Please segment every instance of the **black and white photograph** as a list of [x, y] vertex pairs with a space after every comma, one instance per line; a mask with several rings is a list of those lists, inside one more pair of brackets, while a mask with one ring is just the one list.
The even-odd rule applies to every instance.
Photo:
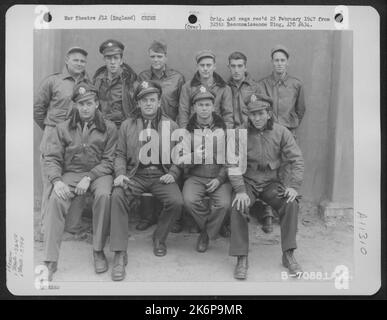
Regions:
[[[316, 21], [304, 13], [284, 15], [272, 14], [267, 29], [243, 28], [247, 20], [229, 7], [228, 18], [210, 18], [210, 25], [225, 28], [192, 30], [202, 21], [195, 22], [191, 14], [185, 27], [139, 27], [133, 28], [87, 27], [88, 19], [112, 19], [111, 14], [86, 16], [65, 8], [64, 22], [81, 21], [86, 27], [33, 28], [32, 32], [31, 99], [24, 108], [31, 127], [30, 191], [33, 202], [29, 214], [29, 239], [15, 233], [10, 237], [13, 243], [30, 248], [34, 287], [51, 295], [70, 284], [76, 294], [77, 285], [109, 286], [109, 290], [132, 295], [131, 286], [145, 284], [146, 288], [180, 286], [171, 292], [184, 292], [187, 283], [193, 283], [197, 294], [207, 294], [205, 287], [214, 285], [209, 291], [222, 293], [229, 284], [228, 294], [257, 294], [254, 288], [262, 285], [284, 286], [285, 293], [302, 292], [302, 285], [319, 285], [343, 295], [360, 274], [357, 256], [370, 249], [359, 245], [358, 222], [366, 221], [368, 213], [356, 209], [356, 123], [354, 118], [355, 90], [354, 31], [349, 28], [291, 28]], [[53, 10], [45, 15], [46, 23], [60, 16]], [[259, 294], [271, 294], [273, 289], [259, 288]], [[117, 19], [133, 19], [124, 12]], [[252, 16], [260, 15], [257, 7]]]

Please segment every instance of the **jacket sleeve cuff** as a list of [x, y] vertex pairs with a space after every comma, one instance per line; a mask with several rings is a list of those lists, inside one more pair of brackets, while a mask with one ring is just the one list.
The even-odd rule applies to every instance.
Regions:
[[289, 185], [289, 187], [293, 188], [294, 189], [298, 192], [299, 192], [300, 186], [301, 185], [295, 182], [291, 182]]
[[124, 169], [116, 169], [115, 172], [115, 177], [117, 177], [121, 175], [126, 175], [126, 170]]
[[220, 184], [222, 184], [226, 182], [227, 178], [227, 174], [226, 170], [225, 170], [222, 168], [219, 173], [219, 174], [217, 178], [219, 180]]
[[95, 180], [97, 178], [97, 174], [92, 171], [90, 171], [86, 176], [90, 177], [91, 181]]
[[55, 178], [51, 179], [51, 183], [54, 185], [57, 181], [62, 181], [62, 178], [60, 177], [53, 177]]
[[234, 187], [235, 194], [236, 193], [247, 193], [246, 187], [244, 184], [239, 186]]
[[176, 165], [172, 165], [168, 172], [168, 174], [170, 174], [174, 177], [175, 181], [177, 180], [180, 175], [180, 170]]

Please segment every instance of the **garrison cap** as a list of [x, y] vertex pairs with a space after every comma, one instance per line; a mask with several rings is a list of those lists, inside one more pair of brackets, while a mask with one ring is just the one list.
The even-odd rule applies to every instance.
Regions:
[[98, 91], [96, 87], [90, 83], [86, 82], [81, 82], [75, 86], [73, 90], [72, 101], [76, 103], [82, 100], [86, 100], [92, 97], [98, 97]]
[[153, 41], [149, 48], [149, 50], [151, 50], [158, 53], [162, 53], [167, 54], [167, 45], [165, 43], [158, 41], [154, 40], [156, 41]]
[[247, 110], [248, 112], [252, 112], [264, 109], [271, 110], [272, 106], [272, 99], [269, 97], [265, 95], [259, 94], [252, 94], [249, 98], [247, 105]]
[[66, 54], [67, 55], [72, 54], [70, 53], [75, 53], [77, 52], [83, 54], [85, 56], [89, 55], [88, 54], [88, 52], [84, 49], [80, 47], [74, 46], [76, 47], [73, 47], [69, 48]]
[[157, 82], [153, 81], [144, 81], [140, 83], [140, 84], [136, 89], [135, 93], [135, 97], [137, 101], [141, 99], [144, 96], [150, 93], [158, 93], [160, 96], [162, 93], [162, 89], [160, 85]]
[[195, 103], [200, 100], [204, 99], [208, 99], [212, 100], [213, 103], [215, 99], [215, 98], [214, 94], [209, 91], [206, 87], [202, 86], [197, 90], [195, 91], [192, 98], [192, 102]]
[[118, 41], [113, 39], [110, 39], [105, 41], [100, 45], [99, 50], [99, 52], [105, 56], [118, 54], [122, 54], [124, 50], [125, 47], [124, 46], [121, 42]]
[[206, 58], [211, 58], [215, 61], [216, 56], [215, 55], [211, 50], [203, 50], [198, 52], [195, 58], [196, 62], [199, 63], [201, 59]]
[[285, 46], [281, 45], [277, 45], [271, 49], [271, 57], [273, 57], [273, 54], [276, 52], [280, 51], [284, 53], [287, 57], [288, 59], [289, 57], [289, 52], [287, 48]]

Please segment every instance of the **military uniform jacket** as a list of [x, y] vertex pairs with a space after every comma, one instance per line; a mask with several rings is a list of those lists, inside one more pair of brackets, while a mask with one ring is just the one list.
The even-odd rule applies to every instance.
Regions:
[[63, 174], [68, 172], [83, 173], [88, 176], [93, 180], [104, 175], [109, 175], [113, 173], [113, 162], [117, 139], [117, 131], [116, 127], [112, 122], [103, 119], [102, 115], [97, 111], [93, 121], [88, 129], [82, 128], [81, 122], [77, 111], [75, 111], [70, 119], [57, 125], [52, 142], [46, 155], [44, 161], [44, 169], [50, 182], [54, 183], [55, 181], [60, 180]]
[[[144, 146], [146, 142], [140, 140], [140, 134], [144, 129], [144, 122], [139, 109], [138, 108], [137, 112], [124, 121], [121, 126], [119, 132], [114, 166], [115, 176], [124, 175], [128, 176], [129, 178], [135, 175], [140, 163], [140, 149]], [[165, 173], [170, 173], [176, 180], [180, 174], [180, 169], [170, 161], [167, 163], [162, 163], [162, 159], [167, 158], [171, 159], [171, 150], [175, 144], [170, 141], [171, 133], [178, 128], [177, 124], [164, 114], [162, 114], [160, 109], [158, 114], [157, 129], [159, 137], [159, 158], [162, 168]], [[162, 128], [163, 122], [168, 122], [170, 131], [165, 133], [169, 135], [163, 139], [162, 134]], [[167, 140], [170, 142], [168, 147], [162, 144]]]
[[[219, 115], [213, 113], [213, 122], [208, 128], [213, 132], [218, 129], [223, 130], [224, 134], [224, 144], [220, 143], [217, 144], [217, 138], [213, 138], [213, 159], [212, 164], [205, 164], [204, 158], [201, 164], [194, 164], [194, 158], [193, 153], [196, 147], [195, 144], [195, 129], [204, 129], [196, 122], [196, 113], [191, 117], [186, 129], [188, 134], [190, 135], [190, 139], [185, 139], [185, 144], [183, 149], [190, 152], [190, 156], [191, 160], [190, 164], [183, 164], [179, 166], [182, 170], [184, 168], [188, 176], [194, 176], [208, 178], [217, 178], [221, 184], [227, 180], [226, 151], [226, 126], [224, 122]], [[218, 153], [223, 153], [222, 157], [225, 162], [217, 164]], [[190, 145], [186, 145], [188, 141], [190, 141]]]
[[284, 179], [290, 182], [288, 186], [298, 190], [303, 182], [304, 162], [302, 154], [292, 134], [288, 129], [281, 125], [274, 123], [272, 129], [266, 129], [259, 131], [249, 123], [247, 126], [247, 171], [242, 175], [229, 175], [230, 182], [236, 192], [241, 192], [246, 191], [244, 180], [253, 185], [258, 189], [263, 188], [270, 183], [279, 180], [278, 175], [278, 171], [283, 161], [287, 161], [290, 165], [289, 176]]
[[90, 81], [88, 75], [84, 72], [76, 81], [69, 73], [66, 66], [63, 69], [62, 73], [56, 73], [46, 78], [41, 84], [34, 98], [34, 119], [37, 124], [42, 130], [46, 125], [53, 126], [66, 120], [69, 116], [74, 104], [71, 99], [73, 94], [73, 89], [77, 83]]
[[275, 117], [275, 121], [284, 126], [290, 129], [296, 129], [300, 124], [305, 112], [305, 104], [303, 88], [300, 80], [287, 74], [283, 78], [279, 78], [273, 74], [265, 78], [261, 79], [258, 83], [261, 91], [273, 99], [273, 112]]
[[184, 76], [179, 72], [167, 66], [166, 67], [161, 78], [158, 78], [151, 68], [147, 70], [141, 72], [138, 77], [140, 83], [145, 80], [151, 80], [156, 82], [162, 87], [161, 108], [165, 114], [175, 121], [178, 113], [179, 101], [180, 94], [182, 87], [185, 82]]
[[[214, 83], [207, 89], [215, 94], [214, 108], [216, 113], [221, 116], [226, 124], [227, 128], [234, 128], [232, 99], [232, 93], [230, 88], [222, 78], [218, 74], [214, 72], [213, 77]], [[185, 128], [193, 112], [192, 107], [192, 102], [193, 94], [199, 90], [201, 84], [199, 72], [196, 72], [195, 75], [191, 81], [184, 84], [181, 91], [179, 103], [179, 111], [177, 119], [178, 124], [181, 128]]]
[[241, 84], [237, 85], [233, 79], [229, 79], [228, 84], [232, 91], [233, 110], [234, 120], [234, 126], [237, 128], [242, 126], [246, 124], [248, 119], [247, 105], [246, 104], [249, 97], [253, 94], [261, 91], [258, 86], [257, 82], [251, 78], [251, 77], [247, 72], [245, 78]]
[[106, 66], [100, 67], [96, 72], [93, 78], [93, 82], [99, 92], [100, 105], [102, 113], [105, 118], [114, 122], [117, 124], [121, 124], [136, 108], [136, 104], [134, 98], [134, 92], [137, 85], [137, 75], [130, 67], [130, 66], [124, 63], [122, 66], [122, 71], [119, 77], [113, 79], [111, 83], [108, 83], [107, 76], [107, 70]]

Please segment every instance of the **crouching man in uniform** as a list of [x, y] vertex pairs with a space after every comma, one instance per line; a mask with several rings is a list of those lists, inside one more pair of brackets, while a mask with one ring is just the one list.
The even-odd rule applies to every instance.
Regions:
[[[291, 132], [285, 127], [273, 122], [271, 107], [272, 103], [270, 97], [252, 95], [247, 109], [249, 120], [247, 126], [247, 171], [242, 175], [228, 175], [235, 193], [232, 204], [231, 221], [231, 237], [229, 255], [237, 257], [237, 263], [234, 273], [235, 279], [246, 279], [248, 264], [247, 258], [249, 247], [248, 222], [249, 218], [248, 213], [249, 209], [257, 199], [261, 199], [277, 211], [280, 219], [282, 255], [282, 263], [289, 271], [289, 275], [295, 275], [302, 271], [293, 254], [297, 246], [296, 241], [297, 224], [299, 207], [297, 197], [303, 179], [304, 163], [302, 154]], [[287, 160], [290, 166], [288, 181], [290, 185], [285, 185], [278, 179], [278, 172], [282, 162]]]
[[[164, 161], [166, 158], [170, 160], [172, 143], [168, 146], [163, 146], [163, 133], [168, 135], [167, 140], [170, 141], [170, 135], [172, 131], [178, 129], [178, 125], [162, 113], [160, 108], [162, 91], [160, 85], [152, 81], [143, 81], [137, 88], [135, 94], [138, 105], [137, 113], [123, 122], [120, 129], [115, 162], [115, 176], [111, 210], [111, 236], [110, 241], [111, 251], [115, 252], [112, 278], [115, 282], [125, 279], [125, 267], [127, 263], [128, 231], [128, 214], [131, 202], [145, 192], [151, 192], [163, 205], [153, 237], [153, 251], [156, 256], [164, 256], [168, 252], [165, 242], [172, 225], [181, 212], [183, 205], [183, 199], [176, 180], [180, 174], [180, 169], [169, 161]], [[147, 142], [151, 143], [158, 142], [156, 150], [150, 149], [146, 151], [144, 147]], [[161, 130], [164, 126], [169, 126], [170, 131]], [[150, 158], [150, 162], [145, 161]]]
[[[108, 265], [103, 249], [109, 232], [110, 216], [110, 197], [113, 178], [113, 161], [117, 138], [117, 129], [113, 123], [103, 119], [102, 115], [98, 110], [98, 100], [97, 89], [89, 83], [80, 83], [75, 86], [72, 99], [75, 105], [71, 118], [57, 125], [49, 149], [45, 158], [44, 169], [50, 181], [53, 185], [53, 190], [49, 199], [45, 224], [44, 260], [49, 270], [49, 278], [51, 282], [53, 273], [57, 270], [57, 266], [61, 241], [65, 225], [65, 220], [72, 203], [79, 204], [72, 199], [85, 195], [89, 189], [94, 196], [92, 208], [93, 214], [93, 251], [95, 272], [100, 273], [107, 271]], [[77, 211], [83, 208], [76, 208]]]
[[[184, 166], [188, 169], [188, 176], [183, 188], [183, 194], [186, 210], [192, 215], [200, 229], [201, 232], [197, 242], [196, 250], [199, 252], [204, 252], [208, 249], [209, 240], [216, 238], [231, 204], [232, 187], [228, 181], [225, 160], [225, 149], [226, 125], [222, 118], [214, 112], [214, 104], [215, 96], [203, 86], [193, 95], [193, 102], [194, 112], [189, 121], [186, 128], [190, 135], [190, 139], [185, 140], [191, 143], [186, 149], [190, 162]], [[206, 144], [214, 143], [209, 155], [205, 154]], [[206, 195], [210, 197], [210, 209], [203, 199]], [[218, 164], [218, 152], [220, 155], [223, 151], [223, 159]], [[207, 164], [208, 157], [212, 157], [212, 161]], [[197, 130], [203, 130], [201, 133], [195, 132]], [[195, 157], [202, 161], [194, 161]], [[217, 143], [213, 142], [217, 136]], [[224, 140], [223, 144], [218, 140]], [[201, 143], [204, 138], [205, 144]]]

